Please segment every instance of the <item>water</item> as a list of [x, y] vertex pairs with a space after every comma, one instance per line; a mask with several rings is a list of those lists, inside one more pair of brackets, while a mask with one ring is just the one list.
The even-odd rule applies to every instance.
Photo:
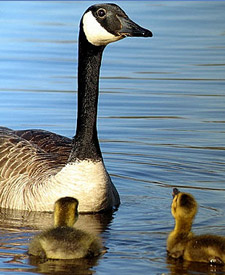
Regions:
[[[117, 1], [132, 19], [153, 32], [154, 38], [128, 38], [108, 46], [105, 50], [101, 74], [101, 87], [98, 118], [98, 130], [105, 163], [120, 194], [122, 203], [119, 209], [112, 217], [99, 215], [81, 216], [77, 226], [100, 234], [108, 251], [101, 258], [93, 261], [77, 261], [73, 262], [57, 261], [39, 262], [29, 258], [26, 253], [30, 238], [35, 234], [52, 224], [52, 214], [0, 210], [0, 274], [35, 274], [39, 273], [50, 274], [145, 274], [225, 274], [225, 269], [213, 266], [168, 261], [166, 257], [166, 238], [174, 224], [170, 213], [171, 193], [174, 186], [193, 194], [199, 203], [199, 209], [193, 229], [196, 233], [211, 233], [224, 235], [225, 207], [225, 135], [225, 92], [225, 31], [225, 2], [139, 1]], [[0, 124], [15, 129], [38, 128], [49, 130], [70, 137], [74, 135], [76, 119], [77, 61], [77, 40], [79, 19], [84, 10], [94, 2], [85, 1], [75, 2], [1, 2], [0, 55]]]

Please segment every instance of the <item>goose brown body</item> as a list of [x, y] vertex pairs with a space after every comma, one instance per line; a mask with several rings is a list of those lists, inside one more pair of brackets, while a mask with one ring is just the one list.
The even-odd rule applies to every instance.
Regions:
[[93, 257], [100, 255], [102, 250], [102, 243], [98, 237], [84, 231], [73, 228], [73, 226], [78, 217], [78, 212], [77, 210], [78, 202], [76, 199], [69, 197], [64, 197], [55, 202], [54, 219], [54, 228], [49, 229], [34, 237], [29, 246], [28, 254], [34, 256], [41, 258], [54, 259], [73, 259]]
[[169, 235], [167, 241], [167, 251], [169, 256], [175, 258], [182, 258], [189, 261], [209, 263], [220, 264], [225, 264], [225, 237], [207, 234], [201, 235], [194, 235], [191, 230], [192, 224], [194, 219], [197, 212], [197, 202], [191, 194], [187, 193], [180, 192], [175, 187], [173, 194], [174, 198], [171, 207], [171, 211], [173, 216], [175, 220], [175, 226], [173, 231]]

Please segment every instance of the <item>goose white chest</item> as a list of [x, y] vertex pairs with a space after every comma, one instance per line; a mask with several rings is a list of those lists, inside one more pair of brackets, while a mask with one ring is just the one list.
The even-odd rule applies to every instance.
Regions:
[[[83, 160], [72, 163], [69, 163], [58, 172], [55, 176], [51, 176], [47, 185], [51, 185], [51, 189], [54, 194], [59, 197], [66, 196], [71, 196], [77, 198], [79, 201], [79, 212], [96, 212], [105, 209], [109, 208], [112, 204], [113, 196], [112, 191], [111, 180], [108, 174], [102, 161], [97, 161]], [[52, 184], [54, 184], [54, 188], [52, 188]]]

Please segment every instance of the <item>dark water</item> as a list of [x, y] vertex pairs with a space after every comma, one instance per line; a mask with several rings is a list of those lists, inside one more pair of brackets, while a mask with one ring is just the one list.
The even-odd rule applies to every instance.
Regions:
[[[116, 1], [132, 19], [152, 31], [155, 37], [147, 39], [128, 38], [108, 46], [104, 54], [101, 76], [98, 128], [105, 163], [120, 194], [122, 203], [119, 209], [112, 217], [99, 215], [81, 216], [77, 226], [100, 234], [108, 251], [101, 258], [91, 261], [79, 261], [71, 262], [61, 261], [37, 262], [26, 255], [29, 240], [36, 233], [52, 224], [52, 215], [48, 213], [32, 213], [0, 210], [0, 274], [37, 274], [171, 274], [225, 274], [225, 269], [213, 266], [168, 261], [166, 257], [166, 238], [174, 224], [170, 213], [171, 193], [174, 186], [193, 194], [199, 203], [199, 210], [192, 230], [197, 233], [211, 233], [225, 235], [225, 84], [225, 2], [207, 1], [196, 2], [170, 1]], [[82, 13], [93, 1], [67, 2], [4, 2], [0, 1], [0, 124], [14, 129], [41, 128], [72, 137], [76, 127], [77, 49], [78, 23]]]

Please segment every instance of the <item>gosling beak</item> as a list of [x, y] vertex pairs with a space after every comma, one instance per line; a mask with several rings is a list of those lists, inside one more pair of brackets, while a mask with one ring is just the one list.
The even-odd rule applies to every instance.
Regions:
[[119, 21], [120, 20], [122, 28], [118, 31], [118, 34], [124, 36], [124, 37], [128, 36], [133, 37], [152, 37], [153, 35], [151, 31], [147, 29], [145, 29], [140, 26], [131, 20], [127, 17], [118, 16]]
[[172, 194], [173, 198], [177, 195], [178, 195], [179, 191], [180, 192], [177, 188], [173, 188], [173, 190]]

